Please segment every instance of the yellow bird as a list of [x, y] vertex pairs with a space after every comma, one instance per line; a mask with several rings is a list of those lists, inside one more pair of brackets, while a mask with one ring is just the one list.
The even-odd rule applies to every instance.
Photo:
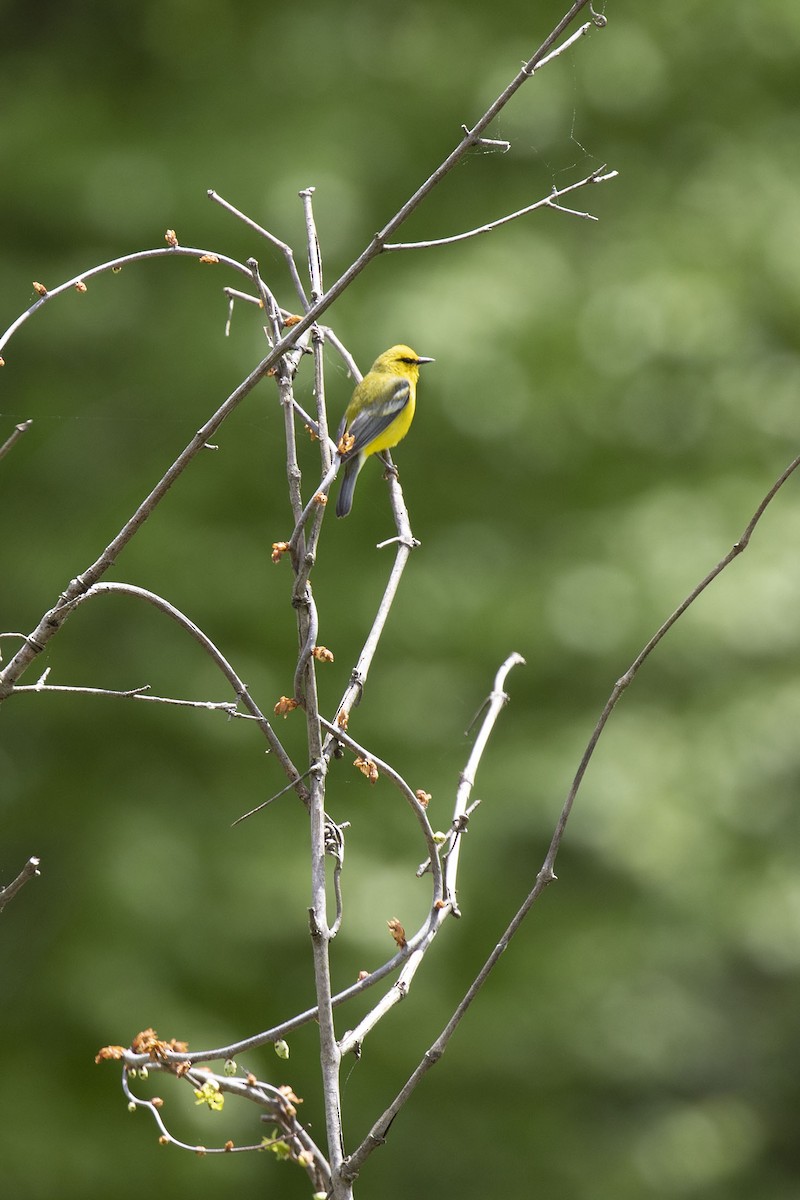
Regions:
[[357, 477], [368, 456], [395, 447], [407, 434], [414, 417], [419, 366], [435, 360], [419, 356], [407, 345], [400, 344], [392, 347], [379, 356], [354, 391], [341, 423], [337, 436], [340, 458], [345, 467], [336, 507], [337, 517], [343, 517], [350, 513]]

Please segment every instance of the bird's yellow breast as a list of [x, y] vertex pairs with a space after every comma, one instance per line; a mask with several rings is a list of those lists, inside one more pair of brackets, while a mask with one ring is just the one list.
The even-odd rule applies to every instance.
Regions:
[[373, 440], [365, 450], [366, 455], [375, 454], [394, 447], [406, 436], [414, 417], [416, 400], [413, 388], [407, 403], [395, 419], [388, 425], [386, 429]]

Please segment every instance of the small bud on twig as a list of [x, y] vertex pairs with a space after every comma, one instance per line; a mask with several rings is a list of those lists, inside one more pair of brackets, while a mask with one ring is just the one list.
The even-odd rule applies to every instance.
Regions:
[[392, 918], [386, 923], [395, 942], [399, 948], [403, 948], [407, 943], [406, 933], [402, 924], [397, 918]]
[[354, 761], [354, 765], [369, 781], [372, 785], [376, 782], [379, 776], [378, 768], [374, 762], [370, 760], [357, 757]]

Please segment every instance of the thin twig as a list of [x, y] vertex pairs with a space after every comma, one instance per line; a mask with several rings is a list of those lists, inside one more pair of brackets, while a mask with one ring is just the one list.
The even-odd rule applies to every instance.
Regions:
[[[446, 862], [445, 873], [446, 894], [456, 916], [460, 916], [456, 896], [456, 886], [460, 846], [470, 809], [470, 800], [478, 767], [496, 722], [503, 708], [509, 699], [504, 689], [507, 677], [515, 666], [525, 664], [524, 658], [514, 651], [504, 662], [496, 674], [492, 690], [482, 709], [482, 720], [467, 763], [460, 778], [447, 845], [442, 852]], [[420, 867], [420, 873], [429, 868], [429, 862]]]
[[307, 311], [310, 306], [296, 265], [291, 247], [252, 219], [222, 197], [214, 189], [208, 189], [207, 196], [267, 240], [283, 255], [288, 267], [294, 288], [301, 302], [303, 309]]
[[239, 703], [243, 704], [255, 719], [269, 746], [293, 784], [301, 799], [307, 800], [307, 793], [302, 784], [302, 778], [269, 722], [250, 695], [247, 686], [241, 679], [227, 659], [206, 634], [188, 617], [162, 597], [148, 590], [135, 585], [113, 582], [96, 584], [86, 592], [75, 597], [70, 603], [73, 609], [96, 596], [107, 594], [126, 594], [144, 600], [179, 624], [204, 650], [230, 684]]
[[706, 589], [748, 546], [753, 533], [768, 506], [786, 482], [800, 465], [800, 456], [797, 456], [782, 473], [761, 501], [740, 537], [731, 549], [688, 595], [658, 629], [626, 671], [617, 681], [612, 690], [587, 745], [567, 796], [540, 874], [553, 876], [553, 867], [573, 804], [599, 739], [622, 694], [637, 675], [641, 667], [663, 638], [685, 612]]
[[[445, 867], [446, 887], [446, 902], [442, 904], [435, 903], [431, 915], [429, 935], [411, 955], [393, 986], [358, 1024], [341, 1039], [340, 1048], [343, 1055], [360, 1049], [366, 1036], [388, 1012], [408, 994], [415, 974], [429, 948], [433, 938], [449, 912], [459, 916], [455, 902], [460, 836], [451, 845]], [[460, 833], [464, 831], [468, 800], [477, 769], [499, 715], [508, 700], [504, 687], [508, 675], [514, 666], [524, 663], [524, 659], [514, 652], [505, 661], [497, 672], [486, 712], [466, 767], [462, 773], [457, 794], [453, 820]], [[435, 869], [438, 852], [433, 860]]]
[[[398, 535], [380, 545], [397, 544], [395, 559], [381, 600], [373, 622], [336, 713], [336, 727], [340, 728], [340, 719], [346, 720], [354, 706], [360, 702], [371, 665], [397, 592], [404, 571], [411, 553], [420, 543], [413, 537], [401, 487], [388, 450], [384, 456], [389, 465], [388, 478], [390, 500]], [[330, 733], [325, 744], [326, 756], [332, 752], [333, 744]]]
[[605, 17], [593, 13], [593, 19], [585, 23], [559, 46], [540, 60], [529, 69], [529, 76], [533, 74], [568, 50], [589, 32], [593, 28], [603, 28], [607, 22]]
[[33, 422], [29, 419], [16, 425], [12, 433], [0, 447], [0, 460], [7, 455], [13, 447], [29, 429]]
[[5, 887], [0, 887], [0, 913], [4, 908], [15, 896], [30, 879], [37, 877], [41, 874], [39, 869], [41, 861], [38, 857], [30, 857], [15, 879]]
[[109, 272], [117, 273], [121, 268], [132, 263], [165, 257], [189, 257], [200, 260], [209, 265], [224, 265], [249, 278], [250, 273], [245, 265], [228, 256], [203, 249], [177, 245], [165, 247], [151, 248], [124, 255], [92, 267], [51, 289], [48, 289], [8, 327], [0, 337], [0, 350], [2, 350], [17, 330], [42, 307], [56, 297], [70, 290], [75, 290], [76, 286], [95, 276]]
[[616, 169], [607, 173], [605, 164], [580, 181], [552, 191], [548, 196], [534, 203], [491, 222], [462, 233], [438, 239], [405, 243], [387, 243], [384, 247], [384, 251], [393, 251], [425, 249], [453, 244], [491, 231], [532, 212], [542, 208], [550, 208], [589, 220], [598, 220], [593, 214], [570, 209], [555, 203], [559, 198], [587, 185], [605, 182], [618, 176]]
[[[137, 700], [146, 702], [218, 712], [223, 712], [227, 717], [253, 721], [259, 719], [251, 713], [242, 713], [237, 711], [235, 702], [227, 701], [220, 702], [184, 699], [150, 694], [148, 690], [150, 685], [145, 685], [135, 688], [120, 690], [85, 686], [44, 684], [38, 683], [31, 685], [15, 685], [12, 695], [36, 693], [57, 693]], [[294, 787], [291, 782], [288, 787]]]
[[421, 828], [432, 864], [433, 878], [433, 895], [432, 899], [434, 906], [444, 898], [443, 880], [438, 847], [426, 810], [411, 787], [396, 770], [358, 742], [336, 725], [321, 717], [321, 724], [334, 738], [365, 760], [373, 762], [380, 773], [384, 775], [394, 784], [411, 808]]

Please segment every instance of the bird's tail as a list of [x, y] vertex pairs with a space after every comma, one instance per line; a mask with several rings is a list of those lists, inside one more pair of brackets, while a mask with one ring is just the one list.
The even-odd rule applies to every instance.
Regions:
[[341, 483], [336, 506], [336, 515], [341, 518], [347, 516], [351, 512], [356, 481], [364, 461], [364, 455], [358, 454], [347, 461], [344, 468], [344, 473]]

